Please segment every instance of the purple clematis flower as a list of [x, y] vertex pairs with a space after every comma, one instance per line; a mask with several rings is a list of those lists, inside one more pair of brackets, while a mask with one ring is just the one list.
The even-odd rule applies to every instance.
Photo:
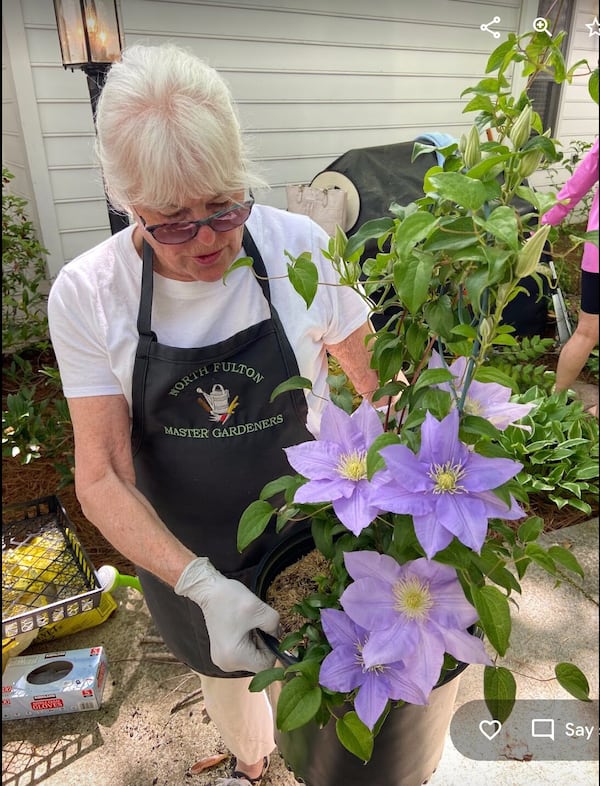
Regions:
[[320, 614], [325, 634], [333, 649], [324, 659], [320, 669], [319, 681], [322, 686], [336, 692], [348, 693], [358, 688], [354, 703], [355, 712], [363, 722], [371, 731], [384, 710], [388, 699], [405, 701], [416, 704], [427, 704], [427, 696], [412, 680], [411, 673], [401, 661], [391, 663], [377, 664], [367, 667], [362, 659], [362, 652], [369, 635], [367, 631], [357, 625], [342, 611], [331, 609], [323, 609]]
[[[528, 414], [535, 404], [522, 404], [509, 402], [512, 392], [509, 388], [496, 383], [484, 383], [473, 380], [469, 386], [464, 407], [465, 414], [476, 415], [486, 419], [494, 425], [498, 430], [504, 430], [511, 424]], [[436, 385], [441, 389], [451, 392], [451, 385], [459, 399], [462, 395], [463, 386], [467, 365], [467, 358], [460, 356], [447, 368], [454, 375], [454, 381]], [[445, 368], [439, 353], [433, 351], [428, 366], [430, 368]], [[518, 427], [531, 431], [529, 426], [521, 425]]]
[[331, 403], [327, 404], [323, 412], [319, 439], [286, 448], [285, 452], [291, 466], [310, 481], [297, 490], [294, 501], [298, 503], [316, 503], [331, 502], [338, 519], [357, 536], [382, 510], [370, 502], [370, 484], [367, 478], [366, 462], [367, 452], [375, 438], [383, 432], [383, 427], [376, 412], [368, 402], [364, 400], [353, 414], [349, 415]]
[[421, 432], [421, 447], [417, 456], [405, 445], [390, 445], [379, 450], [388, 468], [376, 474], [372, 488], [371, 502], [387, 511], [403, 514], [412, 514], [416, 535], [429, 560], [449, 544], [454, 536], [471, 549], [479, 553], [486, 537], [489, 518], [518, 519], [525, 515], [512, 496], [510, 507], [503, 503], [492, 491], [516, 475], [522, 468], [522, 464], [508, 459], [480, 456], [458, 440], [459, 415], [456, 409], [440, 422], [427, 411]]
[[416, 683], [425, 695], [429, 694], [439, 678], [445, 651], [465, 663], [492, 664], [481, 640], [466, 630], [478, 619], [477, 612], [467, 600], [453, 568], [423, 558], [401, 565], [389, 556], [370, 551], [344, 553], [346, 567], [354, 581], [346, 589], [340, 599], [344, 610], [355, 623], [369, 631], [362, 648], [362, 660], [366, 668], [371, 668], [377, 664], [394, 662], [400, 657]]

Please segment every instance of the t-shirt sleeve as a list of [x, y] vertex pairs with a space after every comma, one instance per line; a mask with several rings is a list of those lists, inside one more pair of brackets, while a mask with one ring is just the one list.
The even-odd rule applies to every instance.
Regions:
[[339, 276], [331, 260], [324, 256], [323, 249], [327, 250], [330, 238], [318, 225], [314, 224], [313, 233], [312, 258], [317, 266], [319, 273], [319, 280], [323, 284], [317, 288], [319, 296], [323, 298], [327, 305], [326, 310], [328, 318], [323, 340], [326, 345], [333, 345], [341, 342], [367, 321], [370, 311], [370, 305], [368, 300], [349, 286], [341, 285]]
[[102, 328], [98, 306], [91, 287], [81, 275], [71, 275], [67, 268], [62, 270], [51, 288], [48, 301], [48, 315], [51, 340], [57, 361], [65, 398], [122, 394], [123, 390], [112, 370]]

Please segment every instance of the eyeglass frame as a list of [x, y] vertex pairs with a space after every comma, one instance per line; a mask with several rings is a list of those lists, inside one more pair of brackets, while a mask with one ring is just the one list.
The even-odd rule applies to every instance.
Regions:
[[[254, 197], [251, 194], [248, 199], [218, 211], [207, 218], [194, 221], [185, 221], [167, 222], [148, 226], [142, 215], [138, 213], [140, 219], [143, 227], [156, 241], [162, 245], [178, 245], [189, 242], [196, 237], [202, 226], [209, 226], [213, 231], [218, 233], [230, 231], [243, 225], [248, 219], [255, 201]], [[166, 242], [161, 240], [155, 236], [154, 232], [159, 229], [167, 227], [175, 227], [184, 224], [190, 226], [195, 226], [197, 231], [189, 238], [185, 240], [173, 242]], [[213, 220], [240, 209], [241, 208], [248, 208], [248, 216], [237, 225], [227, 229], [220, 229], [212, 226]]]

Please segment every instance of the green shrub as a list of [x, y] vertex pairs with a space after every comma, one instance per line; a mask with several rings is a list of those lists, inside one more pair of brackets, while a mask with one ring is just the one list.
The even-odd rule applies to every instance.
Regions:
[[46, 290], [47, 276], [46, 257], [48, 252], [36, 238], [34, 227], [27, 215], [27, 201], [9, 192], [8, 185], [14, 176], [3, 166], [2, 177], [2, 343], [3, 354], [33, 348], [45, 349], [49, 345], [46, 309], [47, 294]]
[[[25, 465], [42, 456], [53, 460], [53, 465], [62, 477], [61, 487], [72, 480], [73, 461], [70, 418], [59, 375], [50, 346], [47, 316], [47, 290], [46, 251], [36, 238], [33, 224], [27, 219], [27, 201], [8, 192], [7, 187], [13, 175], [3, 167], [3, 248], [2, 271], [3, 302], [2, 307], [3, 394], [2, 431], [2, 455], [13, 459]], [[51, 365], [43, 365], [44, 359], [51, 359]]]

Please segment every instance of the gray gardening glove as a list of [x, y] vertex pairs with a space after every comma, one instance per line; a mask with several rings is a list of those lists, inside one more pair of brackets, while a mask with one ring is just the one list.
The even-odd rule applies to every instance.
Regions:
[[224, 671], [246, 671], [255, 673], [274, 665], [275, 657], [258, 637], [251, 637], [251, 630], [258, 628], [277, 636], [280, 615], [260, 599], [239, 581], [227, 578], [217, 571], [206, 557], [197, 557], [189, 563], [183, 571], [174, 589], [177, 594], [187, 597], [199, 605], [203, 612], [210, 641], [210, 652], [213, 662]]

